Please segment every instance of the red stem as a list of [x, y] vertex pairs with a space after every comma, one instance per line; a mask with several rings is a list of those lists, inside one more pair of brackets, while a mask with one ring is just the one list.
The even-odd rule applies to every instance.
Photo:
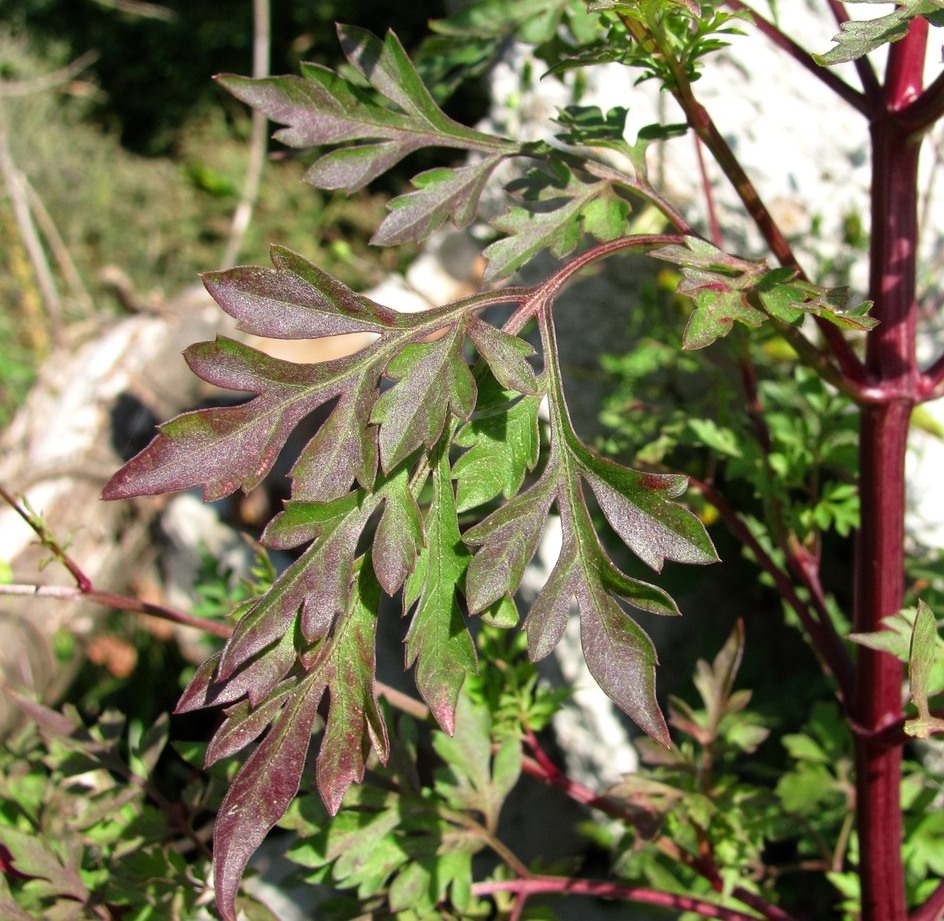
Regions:
[[[884, 618], [897, 613], [904, 601], [904, 567], [905, 451], [911, 413], [919, 395], [919, 376], [915, 354], [916, 306], [917, 177], [918, 145], [900, 125], [895, 115], [920, 93], [928, 24], [917, 18], [905, 39], [890, 47], [883, 111], [872, 122], [873, 159], [870, 291], [879, 325], [867, 339], [866, 366], [871, 378], [885, 395], [881, 402], [863, 407], [860, 440], [860, 484], [861, 522], [856, 552], [854, 623], [856, 632], [879, 631]], [[902, 749], [879, 744], [877, 734], [902, 719], [902, 666], [892, 655], [863, 647], [858, 652], [853, 710], [855, 723], [866, 732], [855, 736], [857, 829], [859, 839], [863, 921], [899, 921], [907, 915], [901, 855], [902, 825], [900, 794]]]
[[[643, 887], [621, 884], [603, 880], [577, 879], [566, 877], [534, 877], [526, 879], [493, 881], [473, 884], [472, 893], [481, 896], [499, 892], [511, 892], [530, 895], [549, 893], [583, 895], [625, 900], [666, 907], [681, 911], [692, 911], [705, 918], [715, 918], [727, 921], [759, 921], [758, 916], [723, 907], [703, 899]], [[766, 916], [789, 921], [789, 916], [782, 913]]]

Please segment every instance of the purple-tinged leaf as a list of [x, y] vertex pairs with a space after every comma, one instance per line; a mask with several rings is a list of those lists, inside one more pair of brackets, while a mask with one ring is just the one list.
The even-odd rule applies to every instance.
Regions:
[[542, 397], [528, 396], [500, 409], [490, 407], [460, 429], [453, 444], [470, 449], [461, 455], [453, 466], [453, 476], [457, 484], [457, 505], [460, 512], [486, 503], [501, 494], [508, 500], [517, 494], [528, 471], [533, 470], [538, 461], [540, 453], [540, 438], [538, 424], [538, 411]]
[[[305, 640], [310, 645], [328, 634], [335, 617], [346, 609], [354, 558], [358, 540], [375, 503], [368, 503], [362, 507], [356, 507], [343, 517], [329, 519], [316, 542], [312, 544], [298, 560], [285, 570], [269, 590], [240, 621], [223, 651], [218, 676], [220, 680], [228, 679], [236, 669], [281, 637], [293, 625], [300, 609], [299, 625]], [[313, 510], [323, 511], [323, 507], [312, 506]]]
[[393, 31], [388, 31], [384, 41], [365, 29], [350, 25], [338, 24], [337, 31], [341, 46], [350, 64], [380, 93], [397, 104], [404, 111], [435, 124], [445, 117], [419, 76], [412, 62]]
[[304, 180], [315, 187], [330, 190], [344, 190], [350, 194], [359, 190], [391, 169], [405, 157], [427, 145], [423, 136], [399, 141], [388, 141], [342, 148], [326, 154], [316, 161], [304, 174]]
[[351, 488], [355, 480], [367, 490], [373, 486], [376, 475], [378, 454], [376, 428], [369, 425], [372, 408], [378, 395], [377, 380], [374, 376], [366, 376], [343, 394], [328, 418], [301, 452], [290, 473], [293, 482], [292, 495], [294, 499], [311, 502], [329, 502], [345, 495]]
[[206, 502], [228, 495], [241, 487], [247, 492], [259, 484], [272, 467], [293, 428], [313, 410], [336, 394], [340, 386], [335, 375], [337, 367], [296, 365], [276, 359], [234, 341], [224, 338], [190, 347], [184, 355], [194, 372], [208, 382], [223, 387], [260, 394], [243, 405], [194, 411], [179, 416], [159, 427], [159, 435], [141, 452], [125, 464], [107, 483], [102, 494], [106, 500], [184, 490], [201, 484]]
[[381, 395], [374, 406], [372, 421], [380, 425], [379, 442], [382, 469], [388, 472], [423, 444], [431, 448], [438, 440], [443, 430], [448, 409], [461, 418], [468, 418], [474, 409], [477, 391], [475, 381], [462, 353], [463, 331], [459, 326], [454, 326], [435, 342], [407, 344], [391, 361], [386, 371], [387, 376], [398, 382]]
[[374, 539], [372, 556], [374, 569], [378, 580], [384, 591], [391, 596], [400, 588], [414, 567], [416, 558], [423, 545], [425, 534], [420, 510], [410, 486], [408, 469], [400, 468], [383, 488], [385, 505]]
[[245, 267], [204, 274], [204, 285], [222, 309], [239, 321], [239, 328], [254, 335], [283, 339], [311, 339], [347, 333], [381, 332], [396, 325], [398, 314], [355, 292], [297, 254], [283, 247], [272, 246], [271, 257], [275, 268]]
[[416, 566], [406, 583], [404, 594], [404, 608], [416, 605], [406, 641], [406, 668], [416, 663], [416, 682], [418, 690], [441, 727], [450, 735], [454, 729], [455, 709], [465, 677], [476, 670], [475, 648], [466, 626], [456, 592], [463, 583], [470, 556], [459, 535], [457, 515], [448, 462], [448, 445], [438, 447], [433, 474], [433, 497], [426, 521], [427, 544], [417, 560]]
[[298, 686], [297, 680], [289, 679], [274, 687], [255, 704], [247, 698], [226, 710], [226, 717], [214, 734], [207, 748], [205, 756], [205, 767], [209, 767], [223, 758], [232, 756], [254, 741], [276, 718]]
[[578, 594], [581, 624], [581, 640], [587, 666], [594, 678], [607, 695], [651, 737], [668, 748], [671, 744], [667, 726], [655, 697], [655, 677], [656, 655], [650, 639], [640, 627], [626, 615], [615, 601], [606, 594], [589, 591], [584, 587]]
[[534, 370], [527, 359], [535, 353], [533, 347], [522, 339], [504, 332], [474, 317], [469, 326], [469, 334], [478, 352], [487, 363], [494, 377], [507, 390], [530, 395], [538, 394], [539, 390]]
[[330, 814], [336, 814], [348, 787], [363, 780], [369, 748], [373, 746], [382, 762], [386, 762], [389, 752], [389, 743], [374, 686], [376, 613], [380, 602], [379, 586], [373, 577], [369, 561], [362, 561], [348, 610], [339, 620], [331, 641], [330, 657], [323, 671], [324, 678], [329, 685], [330, 705], [325, 732], [317, 761], [316, 774], [319, 791]]
[[576, 544], [573, 538], [565, 537], [558, 559], [547, 581], [532, 605], [524, 625], [527, 636], [529, 655], [532, 661], [539, 661], [551, 653], [563, 637], [581, 578]]
[[249, 701], [253, 705], [268, 694], [289, 671], [296, 658], [293, 630], [287, 630], [273, 645], [262, 652], [235, 675], [224, 681], [217, 680], [217, 673], [222, 653], [218, 653], [202, 664], [193, 677], [178, 702], [175, 713], [183, 713], [206, 707], [232, 704], [245, 695], [249, 695]]
[[494, 155], [474, 164], [456, 168], [437, 168], [420, 173], [411, 180], [415, 190], [390, 200], [388, 204], [388, 214], [370, 241], [374, 246], [389, 246], [425, 239], [450, 218], [456, 228], [464, 228], [474, 220], [482, 192], [497, 164], [503, 159], [504, 155]]
[[285, 811], [297, 792], [310, 743], [312, 730], [323, 688], [313, 676], [303, 680], [271, 730], [240, 770], [229, 789], [218, 812], [214, 828], [214, 875], [217, 905], [225, 921], [236, 921], [235, 902], [241, 878], [250, 858]]
[[469, 566], [466, 582], [466, 592], [470, 613], [480, 613], [504, 596], [511, 596], [516, 592], [526, 567], [536, 552], [548, 513], [555, 496], [550, 478], [543, 478], [531, 488], [498, 509], [481, 522], [465, 532], [463, 539], [467, 544], [479, 547]]
[[352, 26], [339, 26], [339, 38], [352, 66], [383, 96], [401, 110], [377, 102], [359, 86], [355, 86], [333, 71], [318, 64], [302, 64], [302, 77], [273, 77], [256, 80], [226, 74], [217, 79], [229, 92], [285, 127], [274, 136], [290, 147], [302, 148], [367, 141], [327, 154], [306, 173], [306, 180], [320, 187], [356, 191], [414, 151], [431, 146], [480, 151], [492, 155], [500, 151], [508, 155], [518, 152], [518, 144], [467, 128], [447, 117], [432, 98], [396, 37], [390, 32], [383, 42], [370, 33]]
[[408, 124], [401, 115], [369, 100], [333, 71], [318, 64], [306, 64], [303, 69], [304, 77], [285, 76], [256, 79], [226, 74], [215, 78], [231, 94], [267, 116], [271, 121], [288, 126], [275, 133], [274, 138], [290, 147], [303, 148], [360, 140], [366, 138], [398, 138], [407, 136]]
[[661, 571], [665, 559], [691, 564], [716, 563], [718, 556], [701, 520], [687, 508], [667, 500], [679, 495], [687, 485], [686, 477], [641, 472], [616, 464], [588, 451], [584, 456], [585, 464], [583, 472], [611, 526], [630, 549], [654, 570]]
[[624, 600], [638, 610], [662, 616], [680, 616], [680, 612], [674, 600], [663, 590], [653, 585], [630, 577], [623, 573], [607, 559], [601, 566], [600, 571], [601, 582], [606, 589]]

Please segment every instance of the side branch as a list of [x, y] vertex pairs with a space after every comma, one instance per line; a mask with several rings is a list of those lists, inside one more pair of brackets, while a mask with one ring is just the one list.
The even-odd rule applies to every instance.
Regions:
[[719, 919], [723, 921], [759, 921], [763, 916], [775, 921], [790, 921], [790, 916], [778, 911], [764, 915], [748, 914], [739, 910], [726, 908], [704, 899], [650, 888], [616, 883], [600, 880], [542, 876], [525, 879], [493, 881], [473, 884], [472, 889], [473, 894], [480, 896], [501, 892], [510, 892], [526, 896], [550, 893], [595, 896], [636, 902], [664, 907], [681, 911], [696, 911], [701, 917]]
[[[832, 674], [838, 685], [839, 695], [846, 707], [851, 705], [854, 682], [854, 667], [842, 641], [816, 592], [812, 592], [815, 601], [812, 606], [803, 601], [798, 594], [792, 582], [759, 542], [738, 514], [717, 491], [709, 484], [690, 479], [690, 483], [716, 508], [728, 528], [754, 555], [759, 565], [774, 581], [777, 591], [796, 613], [808, 634], [814, 649], [826, 672]], [[796, 561], [796, 568], [802, 573], [805, 568]], [[805, 574], [804, 581], [810, 587], [809, 574]]]
[[736, 11], [749, 13], [756, 28], [774, 44], [789, 55], [847, 103], [862, 114], [868, 116], [871, 110], [866, 96], [852, 87], [830, 70], [817, 64], [810, 53], [786, 35], [774, 24], [759, 14], [750, 6], [740, 0], [725, 0], [726, 5]]

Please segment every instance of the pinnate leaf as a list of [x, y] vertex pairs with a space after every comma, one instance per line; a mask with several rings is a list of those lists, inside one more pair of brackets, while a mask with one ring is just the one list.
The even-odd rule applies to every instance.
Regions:
[[[327, 153], [308, 170], [305, 179], [320, 188], [356, 191], [391, 168], [407, 155], [422, 148], [435, 146], [482, 152], [487, 155], [515, 153], [517, 144], [464, 127], [446, 116], [433, 99], [395, 35], [390, 31], [383, 41], [364, 29], [340, 25], [337, 32], [349, 63], [384, 101], [379, 101], [335, 72], [316, 64], [303, 64], [302, 75], [252, 79], [225, 74], [217, 79], [233, 95], [267, 115], [274, 122], [287, 126], [276, 133], [276, 138], [291, 147], [305, 148], [331, 144], [355, 144]], [[458, 214], [460, 223], [474, 212], [482, 184], [474, 180], [461, 191], [455, 183], [448, 206], [413, 202], [407, 208], [413, 213], [395, 218], [387, 230], [396, 239], [419, 239], [451, 213]], [[417, 213], [427, 207], [448, 207], [446, 212], [426, 221]]]

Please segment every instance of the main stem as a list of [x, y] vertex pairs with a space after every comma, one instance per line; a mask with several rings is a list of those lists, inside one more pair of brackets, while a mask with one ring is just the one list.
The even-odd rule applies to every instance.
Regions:
[[[911, 413], [917, 399], [918, 372], [915, 354], [916, 311], [917, 175], [919, 141], [902, 130], [894, 116], [920, 92], [928, 23], [918, 18], [905, 39], [891, 47], [883, 99], [872, 121], [873, 160], [870, 292], [880, 324], [869, 336], [866, 357], [867, 372], [883, 398], [862, 410], [860, 442], [860, 485], [861, 519], [856, 555], [854, 621], [857, 632], [880, 631], [883, 618], [897, 613], [903, 604], [904, 572], [905, 451]], [[859, 731], [855, 743], [858, 830], [863, 921], [901, 921], [907, 916], [901, 855], [902, 823], [900, 799], [901, 747], [882, 745], [875, 735], [902, 718], [902, 668], [892, 655], [862, 647], [859, 652], [853, 710]]]

